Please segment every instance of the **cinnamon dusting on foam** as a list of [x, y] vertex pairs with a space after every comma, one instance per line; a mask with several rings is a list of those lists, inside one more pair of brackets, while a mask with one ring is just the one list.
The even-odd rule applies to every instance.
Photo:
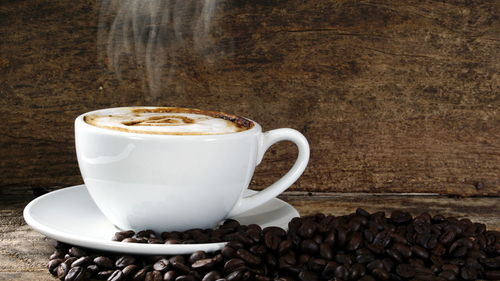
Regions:
[[101, 110], [95, 113], [84, 116], [84, 121], [89, 124], [99, 127], [108, 129], [134, 133], [155, 134], [182, 135], [203, 135], [226, 134], [244, 131], [249, 129], [255, 126], [253, 122], [244, 118], [233, 115], [220, 112], [195, 109], [171, 107], [131, 107], [129, 108], [117, 108]]

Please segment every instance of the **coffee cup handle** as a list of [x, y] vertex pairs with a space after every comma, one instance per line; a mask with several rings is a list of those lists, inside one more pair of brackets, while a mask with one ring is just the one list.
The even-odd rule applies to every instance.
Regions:
[[298, 148], [298, 156], [292, 168], [280, 179], [265, 189], [250, 196], [241, 198], [229, 213], [228, 217], [236, 216], [251, 209], [255, 208], [263, 204], [276, 197], [293, 184], [301, 175], [305, 169], [309, 161], [310, 151], [309, 145], [307, 140], [301, 133], [296, 130], [287, 128], [282, 128], [269, 131], [262, 134], [262, 136], [258, 151], [257, 162], [257, 166], [261, 162], [265, 153], [269, 147], [278, 142], [283, 141], [292, 141]]

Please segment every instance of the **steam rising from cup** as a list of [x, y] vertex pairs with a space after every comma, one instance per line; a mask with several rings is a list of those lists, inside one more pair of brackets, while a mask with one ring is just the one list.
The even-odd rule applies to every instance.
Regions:
[[168, 81], [162, 80], [171, 78], [176, 67], [179, 63], [177, 54], [181, 51], [202, 56], [204, 52], [214, 46], [210, 36], [211, 23], [216, 7], [216, 3], [222, 1], [210, 0], [101, 0], [101, 8], [99, 22], [98, 44], [101, 57], [105, 61], [109, 68], [115, 72], [120, 80], [124, 71], [129, 68], [133, 68], [138, 71], [140, 77], [148, 91], [154, 96], [158, 96], [163, 84]]

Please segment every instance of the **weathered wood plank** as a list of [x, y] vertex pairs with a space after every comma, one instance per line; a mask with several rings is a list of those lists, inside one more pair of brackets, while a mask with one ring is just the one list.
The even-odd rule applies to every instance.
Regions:
[[[81, 183], [73, 147], [72, 121], [76, 115], [95, 108], [140, 104], [187, 106], [227, 111], [247, 116], [261, 122], [265, 129], [293, 127], [305, 133], [312, 145], [312, 158], [308, 169], [293, 190], [357, 192], [426, 192], [467, 196], [500, 195], [500, 75], [499, 2], [494, 0], [476, 1], [369, 1], [237, 1], [229, 0], [217, 10], [215, 44], [227, 53], [208, 68], [196, 57], [180, 52], [180, 63], [175, 79], [166, 85], [165, 94], [153, 96], [141, 93], [140, 84], [131, 79], [118, 82], [97, 60], [96, 46], [97, 2], [88, 0], [68, 1], [35, 0], [31, 1], [4, 1], [1, 6], [0, 83], [0, 189], [28, 186], [65, 186]], [[257, 172], [252, 186], [264, 188], [285, 172], [292, 163], [294, 148], [290, 145], [282, 145], [271, 151]]]
[[[441, 213], [447, 216], [466, 217], [473, 221], [487, 224], [488, 229], [500, 230], [500, 206], [498, 198], [451, 198], [444, 196], [419, 196], [348, 194], [320, 194], [308, 196], [303, 193], [288, 193], [281, 197], [297, 208], [302, 215], [320, 212], [337, 215], [341, 215], [356, 211], [357, 207], [362, 207], [371, 212], [384, 211], [389, 215], [391, 210], [398, 209], [410, 211], [414, 214], [425, 212], [432, 214]], [[53, 280], [45, 269], [45, 264], [49, 255], [53, 251], [52, 245], [53, 241], [30, 229], [24, 222], [22, 218], [22, 210], [27, 201], [19, 198], [11, 200], [0, 199], [0, 280]]]

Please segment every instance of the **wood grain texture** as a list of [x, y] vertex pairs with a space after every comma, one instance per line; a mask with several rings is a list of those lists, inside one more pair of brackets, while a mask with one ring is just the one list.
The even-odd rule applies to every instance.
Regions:
[[[143, 93], [139, 82], [131, 77], [120, 82], [96, 59], [97, 1], [82, 0], [72, 1], [33, 0], [29, 1], [3, 1], [0, 7], [0, 176], [0, 191], [26, 186], [42, 187], [71, 185], [81, 183], [74, 152], [72, 120], [79, 114], [97, 108], [140, 104], [185, 106], [226, 111], [249, 117], [260, 122], [265, 129], [291, 127], [302, 131], [310, 141], [312, 149], [310, 165], [303, 176], [291, 189], [299, 191], [370, 192], [422, 192], [467, 196], [500, 195], [500, 118], [498, 112], [500, 104], [500, 20], [500, 2], [492, 1], [339, 1], [327, 0], [305, 1], [226, 1], [216, 10], [214, 44], [226, 52], [209, 67], [200, 59], [180, 51], [178, 55], [184, 63], [178, 66], [173, 80], [166, 84], [164, 94], [153, 96]], [[286, 172], [294, 158], [295, 147], [285, 144], [272, 149], [256, 172], [252, 187], [266, 187]]]
[[[469, 218], [473, 221], [485, 223], [488, 229], [500, 230], [500, 221], [498, 217], [500, 206], [498, 198], [451, 198], [444, 196], [411, 196], [389, 195], [351, 194], [320, 194], [309, 196], [303, 193], [294, 192], [285, 194], [281, 198], [291, 204], [298, 209], [301, 215], [313, 214], [319, 212], [336, 215], [344, 215], [355, 211], [359, 206], [371, 212], [384, 211], [388, 216], [391, 211], [396, 209], [408, 211], [415, 215], [425, 212], [432, 214], [439, 213], [460, 218]], [[0, 280], [20, 281], [29, 280], [54, 280], [45, 268], [48, 257], [53, 251], [53, 240], [45, 237], [29, 228], [22, 218], [22, 210], [27, 202], [21, 195], [0, 198]]]

